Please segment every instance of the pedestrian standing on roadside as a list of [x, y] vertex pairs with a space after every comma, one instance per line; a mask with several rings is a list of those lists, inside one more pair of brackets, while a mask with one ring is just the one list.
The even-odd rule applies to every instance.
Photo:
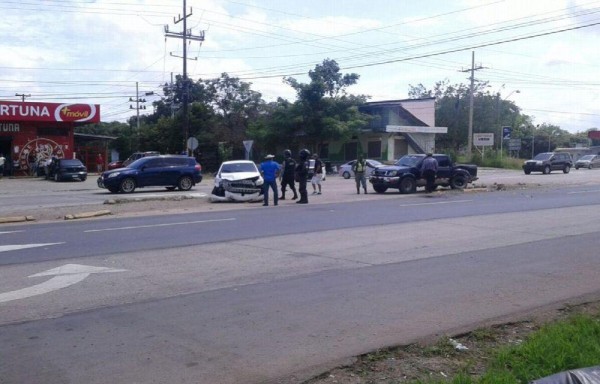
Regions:
[[278, 193], [276, 180], [279, 175], [280, 169], [280, 165], [274, 161], [274, 155], [269, 154], [265, 157], [265, 161], [260, 164], [260, 170], [263, 176], [264, 181], [263, 186], [263, 206], [268, 206], [269, 196], [269, 188], [273, 189], [274, 199], [274, 205], [277, 206], [278, 204]]
[[281, 195], [280, 200], [285, 200], [286, 185], [288, 186], [294, 195], [291, 200], [296, 200], [298, 196], [296, 191], [294, 178], [294, 174], [297, 163], [292, 157], [291, 150], [287, 149], [284, 152], [284, 161], [282, 165], [281, 180]]
[[300, 204], [308, 204], [307, 191], [308, 167], [308, 159], [310, 155], [310, 151], [306, 149], [302, 149], [299, 154], [299, 158], [294, 175], [296, 182], [298, 182], [298, 190], [300, 195], [300, 199], [295, 203]]
[[4, 174], [4, 170], [6, 162], [6, 159], [2, 153], [0, 153], [0, 178], [2, 178]]
[[98, 153], [96, 160], [97, 170], [97, 171], [99, 174], [102, 173], [104, 162], [104, 160], [101, 153]]
[[321, 190], [321, 182], [323, 179], [324, 170], [323, 163], [319, 158], [316, 152], [313, 156], [314, 161], [315, 161], [314, 165], [313, 176], [311, 182], [313, 189], [313, 194], [317, 194], [320, 195], [322, 191]]
[[358, 158], [352, 167], [355, 177], [355, 179], [357, 194], [360, 194], [360, 188], [362, 184], [365, 194], [367, 194], [366, 173], [366, 162], [361, 154]]
[[36, 154], [32, 151], [28, 153], [27, 161], [29, 168], [29, 172], [30, 176], [36, 176], [38, 164]]
[[421, 167], [422, 177], [426, 179], [427, 184], [426, 185], [426, 192], [429, 193], [433, 192], [435, 189], [435, 181], [438, 168], [438, 164], [437, 160], [433, 157], [432, 153], [428, 153], [422, 163]]

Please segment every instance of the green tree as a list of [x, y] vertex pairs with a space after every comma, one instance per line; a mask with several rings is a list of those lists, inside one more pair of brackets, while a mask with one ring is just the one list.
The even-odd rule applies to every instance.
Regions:
[[318, 150], [325, 140], [334, 139], [342, 140], [350, 138], [360, 128], [364, 127], [368, 121], [368, 117], [358, 111], [358, 106], [366, 102], [367, 97], [363, 95], [356, 96], [347, 94], [346, 89], [357, 82], [359, 76], [355, 74], [342, 74], [336, 61], [327, 59], [321, 64], [316, 65], [314, 70], [309, 71], [310, 83], [302, 83], [291, 77], [284, 78], [284, 82], [291, 86], [296, 91], [297, 99], [292, 107], [280, 111], [285, 113], [287, 118], [291, 123], [282, 124], [280, 115], [272, 128], [278, 130], [293, 129], [293, 134], [301, 137], [301, 141], [310, 145]]
[[[470, 86], [463, 84], [450, 84], [448, 80], [437, 82], [432, 90], [428, 90], [421, 84], [414, 86], [410, 85], [408, 94], [412, 98], [435, 97], [436, 101], [436, 126], [444, 126], [448, 128], [448, 134], [436, 136], [436, 147], [448, 151], [458, 151], [466, 146], [468, 141], [468, 134], [470, 99]], [[494, 133], [496, 138], [500, 138], [502, 126], [508, 126], [515, 127], [520, 124], [529, 125], [529, 118], [522, 116], [518, 107], [512, 101], [503, 99], [498, 93], [489, 93], [487, 82], [477, 82], [474, 87], [473, 98], [473, 133]]]
[[250, 125], [250, 121], [256, 120], [264, 108], [265, 104], [260, 93], [251, 89], [251, 83], [243, 82], [239, 78], [231, 77], [226, 73], [223, 73], [220, 78], [205, 80], [204, 85], [207, 97], [203, 101], [212, 108], [216, 116], [211, 127], [213, 136], [216, 141], [228, 141], [235, 147], [241, 148], [243, 146], [242, 141], [248, 138], [246, 133]]

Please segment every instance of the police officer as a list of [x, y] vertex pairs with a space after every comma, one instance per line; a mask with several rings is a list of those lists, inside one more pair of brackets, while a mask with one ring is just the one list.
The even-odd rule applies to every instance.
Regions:
[[300, 161], [296, 164], [295, 175], [296, 181], [299, 183], [298, 190], [300, 194], [300, 199], [295, 203], [302, 204], [308, 204], [307, 184], [308, 172], [308, 159], [310, 156], [310, 151], [306, 149], [302, 149], [299, 154]]
[[367, 168], [366, 162], [361, 153], [356, 161], [352, 167], [355, 174], [355, 179], [357, 194], [360, 194], [360, 188], [362, 184], [365, 194], [367, 194], [366, 171], [366, 166]]
[[294, 178], [294, 174], [297, 163], [292, 157], [291, 150], [287, 149], [284, 152], [284, 160], [282, 165], [281, 184], [281, 195], [280, 199], [285, 200], [286, 185], [288, 186], [294, 195], [292, 200], [296, 200], [298, 196], [295, 186]]

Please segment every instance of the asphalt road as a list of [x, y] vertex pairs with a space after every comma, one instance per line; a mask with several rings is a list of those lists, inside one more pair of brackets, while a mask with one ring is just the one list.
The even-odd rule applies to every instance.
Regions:
[[[302, 207], [290, 204], [266, 208], [258, 206], [141, 218], [134, 217], [27, 225], [4, 225], [0, 227], [0, 359], [0, 375], [3, 383], [234, 383], [299, 382], [352, 356], [385, 346], [407, 343], [432, 334], [442, 334], [539, 307], [600, 296], [597, 256], [599, 186], [589, 176], [600, 177], [600, 172], [589, 172], [584, 185], [512, 190], [490, 193], [442, 193], [432, 196], [368, 195], [369, 201], [318, 202]], [[352, 184], [340, 184], [340, 188], [352, 190]]]

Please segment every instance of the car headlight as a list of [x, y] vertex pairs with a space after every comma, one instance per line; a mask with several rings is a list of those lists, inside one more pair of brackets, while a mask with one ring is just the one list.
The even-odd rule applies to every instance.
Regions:
[[256, 185], [258, 186], [262, 186], [264, 184], [264, 180], [261, 178], [260, 178], [256, 181]]
[[108, 178], [112, 178], [117, 176], [121, 173], [119, 172], [115, 172], [110, 174], [106, 177]]
[[395, 171], [391, 171], [389, 174], [390, 177], [393, 177], [398, 176], [398, 171], [394, 170]]
[[537, 166], [538, 165], [542, 165], [543, 163], [543, 161], [536, 161]]

